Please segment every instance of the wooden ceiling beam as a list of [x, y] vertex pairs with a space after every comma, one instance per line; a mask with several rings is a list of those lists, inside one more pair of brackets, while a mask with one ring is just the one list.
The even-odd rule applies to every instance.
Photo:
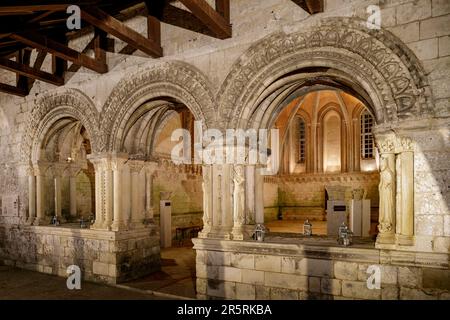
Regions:
[[79, 52], [68, 47], [49, 38], [34, 32], [29, 32], [25, 33], [12, 34], [10, 37], [19, 41], [34, 48], [46, 51], [58, 57], [72, 62], [95, 71], [99, 73], [106, 73], [108, 69], [107, 65], [103, 62], [99, 61]]
[[192, 13], [173, 6], [168, 4], [164, 9], [162, 18], [162, 22], [172, 25], [195, 32], [203, 34], [209, 36], [213, 37], [217, 37], [215, 33], [214, 33], [207, 27], [194, 15]]
[[162, 47], [152, 39], [148, 39], [130, 28], [123, 23], [99, 9], [92, 7], [81, 9], [81, 18], [85, 21], [106, 32], [118, 38], [132, 46], [153, 57], [162, 57], [163, 53]]
[[24, 97], [28, 95], [28, 91], [18, 87], [2, 83], [0, 83], [0, 92], [11, 94], [19, 96]]
[[229, 25], [230, 22], [230, 0], [215, 0], [216, 10], [225, 20]]
[[310, 14], [315, 14], [319, 13], [324, 12], [324, 0], [292, 0], [293, 2], [299, 6], [304, 10]]
[[[40, 50], [38, 50], [36, 59], [35, 60], [33, 66], [34, 69], [39, 70], [42, 66], [45, 60], [45, 58], [47, 54], [47, 52]], [[28, 92], [30, 91], [36, 79], [31, 78], [27, 78], [27, 84], [28, 85], [24, 86]]]
[[[232, 29], [229, 21], [226, 21], [224, 17], [211, 7], [206, 0], [180, 0], [181, 3], [187, 8], [219, 38], [222, 39], [231, 38], [232, 34]], [[227, 1], [223, 1], [222, 5], [225, 5]], [[224, 8], [221, 8], [222, 12], [224, 12]], [[229, 8], [229, 2], [228, 5]]]
[[19, 63], [8, 59], [0, 58], [0, 68], [8, 70], [27, 77], [32, 78], [53, 84], [59, 86], [64, 84], [64, 78], [57, 76], [47, 72], [35, 69], [25, 64]]

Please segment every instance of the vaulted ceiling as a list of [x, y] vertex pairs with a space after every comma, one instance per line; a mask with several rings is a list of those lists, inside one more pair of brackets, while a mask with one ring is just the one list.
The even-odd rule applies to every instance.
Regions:
[[[2, 0], [0, 4], [0, 68], [16, 73], [17, 77], [16, 85], [0, 83], [0, 92], [23, 96], [28, 95], [35, 80], [39, 80], [60, 86], [64, 84], [64, 74], [67, 70], [68, 61], [72, 62], [76, 69], [82, 66], [99, 73], [108, 73], [108, 66], [106, 62], [106, 51], [114, 51], [114, 40], [106, 35], [112, 35], [128, 44], [118, 53], [131, 54], [138, 49], [154, 59], [164, 56], [161, 41], [161, 23], [166, 23], [217, 38], [224, 39], [232, 37], [232, 27], [230, 23], [230, 0], [215, 0], [215, 7], [211, 6], [206, 0], [149, 0], [145, 1], [127, 0], [73, 0], [69, 2], [58, 0]], [[139, 15], [147, 17], [147, 36], [142, 35], [126, 25], [124, 21]], [[323, 12], [323, 0], [291, 0], [311, 14]], [[68, 46], [69, 41], [90, 33], [94, 33], [94, 37], [82, 51], [76, 51]], [[67, 23], [68, 19], [74, 12], [70, 8], [74, 4], [80, 9], [81, 29], [69, 30]], [[52, 72], [40, 70], [47, 55], [52, 57]], [[37, 50], [36, 58], [31, 64], [31, 52]], [[95, 51], [93, 57], [86, 53], [91, 50]], [[175, 5], [180, 2], [183, 6]]]

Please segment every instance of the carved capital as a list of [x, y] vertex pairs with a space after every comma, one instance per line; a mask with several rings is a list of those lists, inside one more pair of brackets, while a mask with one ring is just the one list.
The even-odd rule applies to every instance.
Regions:
[[400, 149], [399, 152], [410, 152], [414, 151], [414, 144], [411, 138], [406, 137], [402, 137], [398, 139], [399, 141], [399, 145]]
[[129, 165], [131, 173], [139, 173], [144, 168], [145, 162], [140, 160], [130, 160], [126, 163]]
[[376, 138], [376, 143], [381, 154], [382, 153], [395, 153], [396, 149], [396, 140], [394, 136], [381, 136]]

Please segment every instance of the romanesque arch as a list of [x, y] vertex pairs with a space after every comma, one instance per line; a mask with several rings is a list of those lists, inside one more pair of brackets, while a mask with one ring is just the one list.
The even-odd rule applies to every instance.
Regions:
[[52, 126], [58, 120], [64, 118], [72, 118], [81, 122], [88, 132], [91, 138], [92, 150], [97, 151], [103, 143], [101, 140], [102, 136], [99, 131], [98, 118], [98, 113], [93, 102], [83, 93], [77, 89], [65, 89], [64, 91], [51, 93], [45, 95], [37, 100], [35, 106], [32, 110], [27, 123], [25, 132], [22, 140], [21, 155], [24, 163], [36, 162], [36, 156], [42, 137]]
[[151, 100], [165, 98], [175, 99], [181, 102], [187, 106], [197, 120], [202, 120], [205, 126], [210, 126], [215, 122], [216, 112], [213, 101], [214, 101], [211, 91], [211, 86], [206, 78], [200, 71], [186, 63], [177, 61], [175, 62], [166, 62], [152, 66], [129, 76], [120, 81], [113, 90], [105, 104], [102, 113], [104, 116], [101, 123], [101, 131], [105, 134], [105, 138], [107, 142], [103, 151], [117, 151], [120, 147], [120, 143], [123, 138], [124, 133], [124, 129], [132, 114], [144, 103]]
[[324, 20], [317, 26], [291, 34], [282, 32], [268, 36], [253, 46], [236, 61], [218, 94], [218, 99], [224, 124], [232, 128], [234, 123], [239, 127], [267, 125], [268, 121], [261, 123], [265, 113], [276, 113], [276, 106], [265, 101], [263, 111], [257, 109], [268, 96], [281, 89], [291, 94], [300, 88], [325, 87], [347, 87], [359, 98], [371, 106], [379, 124], [432, 115], [433, 103], [431, 90], [422, 67], [410, 49], [391, 33], [385, 30], [370, 30], [365, 27], [365, 21], [350, 18], [332, 18]]

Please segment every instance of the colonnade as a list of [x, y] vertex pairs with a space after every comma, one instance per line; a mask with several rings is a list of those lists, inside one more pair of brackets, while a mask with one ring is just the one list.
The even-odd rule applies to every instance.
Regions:
[[[91, 228], [93, 229], [117, 231], [144, 227], [146, 223], [153, 219], [153, 202], [152, 198], [153, 178], [158, 163], [131, 159], [125, 154], [109, 154], [88, 155], [89, 161], [94, 165], [95, 173], [95, 222]], [[70, 216], [77, 217], [77, 201], [76, 178], [82, 167], [76, 164], [52, 163], [39, 163], [28, 169], [29, 214], [27, 224], [39, 225], [48, 224], [50, 220], [45, 214], [45, 189], [44, 180], [47, 173], [52, 174], [54, 183], [54, 214], [59, 221], [63, 221], [62, 210], [61, 180], [64, 175], [69, 177]]]
[[38, 225], [50, 223], [49, 221], [45, 221], [45, 214], [44, 193], [46, 192], [44, 184], [45, 177], [48, 172], [53, 176], [54, 185], [54, 214], [58, 219], [59, 221], [63, 220], [62, 213], [62, 195], [61, 190], [62, 186], [61, 181], [62, 177], [68, 176], [69, 180], [69, 190], [70, 212], [70, 216], [75, 217], [77, 214], [77, 202], [76, 177], [82, 168], [79, 164], [63, 163], [45, 163], [39, 162], [33, 166], [30, 166], [27, 171], [28, 175], [28, 197], [29, 215], [27, 220], [27, 224]]

